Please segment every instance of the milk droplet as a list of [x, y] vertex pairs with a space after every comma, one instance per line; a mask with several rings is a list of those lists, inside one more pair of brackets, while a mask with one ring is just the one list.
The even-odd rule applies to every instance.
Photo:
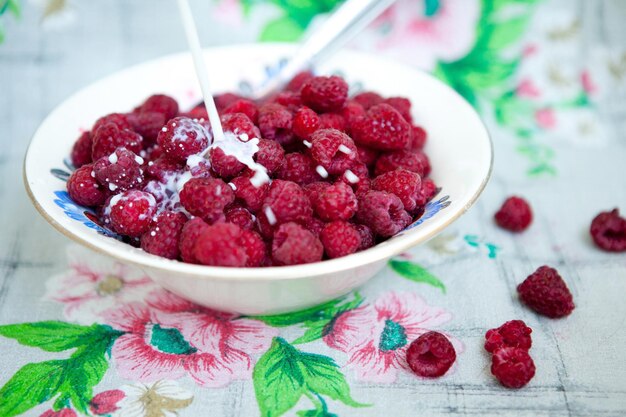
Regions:
[[326, 178], [329, 176], [328, 172], [322, 166], [318, 165], [315, 169], [316, 169], [316, 171], [321, 177]]
[[312, 147], [312, 143], [306, 140], [302, 140], [304, 141], [302, 142], [307, 148], [311, 148]]
[[228, 184], [233, 190], [237, 190], [237, 188], [235, 184], [231, 182], [228, 183]]
[[269, 224], [271, 225], [275, 225], [277, 221], [277, 220], [274, 213], [271, 208], [272, 207], [266, 206], [264, 210], [264, 212], [268, 221]]
[[343, 144], [341, 144], [338, 148], [339, 151], [344, 153], [348, 155], [352, 153], [352, 150], [345, 145]]
[[118, 157], [116, 153], [114, 152], [108, 156], [108, 159], [111, 164], [114, 164], [118, 162]]
[[349, 169], [344, 172], [344, 176], [350, 183], [354, 184], [359, 182], [360, 178], [354, 174], [351, 170], [350, 171]]
[[136, 163], [140, 165], [142, 165], [144, 163], [144, 159], [141, 157], [137, 155], [135, 155], [135, 159], [134, 157]]

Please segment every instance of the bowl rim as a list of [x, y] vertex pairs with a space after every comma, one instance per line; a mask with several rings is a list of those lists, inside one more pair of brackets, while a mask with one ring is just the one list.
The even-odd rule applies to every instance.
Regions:
[[[299, 265], [264, 267], [223, 267], [192, 264], [153, 255], [131, 246], [126, 250], [117, 250], [101, 247], [71, 232], [62, 225], [40, 205], [29, 183], [26, 167], [33, 143], [43, 123], [58, 106], [45, 117], [32, 135], [23, 160], [22, 177], [27, 194], [36, 209], [43, 218], [58, 231], [73, 241], [85, 246], [98, 253], [118, 259], [141, 268], [152, 268], [161, 269], [171, 273], [180, 273], [194, 276], [200, 279], [213, 280], [260, 281], [278, 281], [304, 278], [362, 267], [387, 259], [435, 236], [469, 210], [476, 202], [484, 190], [493, 172], [494, 158], [494, 149], [492, 137], [483, 120], [472, 106], [455, 90], [426, 71], [389, 59], [392, 63], [420, 73], [458, 97], [464, 105], [475, 115], [486, 135], [489, 153], [489, 166], [486, 174], [468, 202], [446, 221], [425, 234], [417, 235], [415, 239], [400, 239], [384, 242], [362, 251], [343, 257]], [[179, 52], [165, 55], [122, 68], [81, 88], [63, 100], [61, 104], [69, 100], [89, 86], [116, 76], [121, 72], [164, 59], [170, 59], [188, 54], [188, 52]], [[202, 48], [204, 53], [223, 49], [259, 47], [259, 44], [252, 43]], [[262, 47], [293, 47], [292, 43], [263, 43]], [[372, 54], [349, 49], [350, 53], [372, 58]]]

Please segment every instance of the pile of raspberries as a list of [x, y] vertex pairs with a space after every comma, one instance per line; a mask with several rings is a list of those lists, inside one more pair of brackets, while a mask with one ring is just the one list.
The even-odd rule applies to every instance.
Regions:
[[155, 255], [197, 264], [233, 267], [257, 267], [302, 264], [345, 256], [368, 248], [400, 232], [420, 216], [426, 203], [437, 193], [435, 184], [428, 178], [431, 168], [423, 149], [427, 135], [423, 128], [412, 123], [410, 100], [400, 97], [385, 98], [374, 92], [363, 92], [349, 99], [347, 82], [337, 76], [316, 76], [306, 72], [298, 75], [277, 95], [263, 102], [255, 102], [231, 93], [216, 96], [216, 103], [224, 131], [232, 132], [241, 142], [259, 138], [254, 160], [265, 167], [272, 180], [257, 187], [251, 181], [254, 172], [234, 157], [217, 148], [208, 149], [212, 134], [206, 110], [202, 104], [182, 114], [177, 102], [166, 95], [153, 95], [130, 113], [115, 113], [104, 116], [78, 138], [71, 152], [71, 160], [76, 169], [67, 182], [68, 193], [77, 204], [93, 208], [102, 226], [118, 234], [127, 242]]

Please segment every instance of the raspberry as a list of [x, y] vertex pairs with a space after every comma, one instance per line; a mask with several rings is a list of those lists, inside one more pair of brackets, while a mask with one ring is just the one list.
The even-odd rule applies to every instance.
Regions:
[[145, 251], [154, 255], [161, 256], [170, 259], [177, 259], [179, 256], [179, 240], [181, 233], [183, 227], [187, 221], [186, 215], [180, 212], [165, 211], [158, 215], [156, 220], [146, 232], [141, 237], [141, 248]]
[[312, 209], [309, 201], [306, 195], [300, 186], [293, 182], [281, 180], [274, 180], [270, 186], [269, 192], [266, 197], [259, 217], [268, 222], [271, 226], [278, 225], [289, 222], [306, 223], [312, 215]]
[[92, 160], [96, 161], [102, 157], [107, 156], [114, 152], [119, 147], [125, 147], [130, 151], [137, 154], [143, 149], [143, 140], [141, 136], [129, 129], [120, 129], [113, 123], [106, 123], [97, 129], [93, 135], [92, 152]]
[[313, 78], [315, 76], [309, 71], [302, 71], [295, 75], [289, 82], [285, 87], [285, 90], [295, 92], [299, 92], [301, 89], [304, 83]]
[[324, 222], [314, 217], [313, 217], [308, 220], [304, 226], [308, 230], [312, 233], [317, 237], [319, 238], [319, 236], [321, 232], [325, 226]]
[[526, 326], [524, 322], [520, 320], [512, 320], [505, 323], [497, 328], [488, 330], [485, 336], [486, 341], [484, 347], [488, 352], [493, 353], [499, 349], [505, 347], [521, 348], [527, 350], [531, 349], [532, 341], [531, 336], [532, 329]]
[[532, 211], [527, 201], [519, 197], [514, 196], [506, 199], [502, 206], [495, 215], [495, 220], [498, 226], [513, 232], [520, 232], [526, 229], [532, 221]]
[[446, 336], [438, 332], [433, 331], [429, 331], [420, 336], [410, 344], [407, 350], [406, 357], [407, 362], [412, 371], [418, 375], [424, 377], [439, 377], [445, 374], [456, 360], [456, 353], [453, 346]]
[[352, 187], [356, 194], [359, 195], [366, 192], [370, 189], [371, 181], [369, 176], [369, 172], [368, 168], [363, 164], [356, 161], [353, 165], [340, 176], [337, 179], [341, 181]]
[[375, 178], [371, 184], [371, 188], [375, 190], [388, 192], [399, 197], [403, 204], [406, 211], [413, 211], [417, 206], [416, 200], [421, 199], [421, 179], [419, 174], [403, 169], [399, 169], [394, 171], [388, 172]]
[[272, 246], [272, 255], [274, 262], [278, 265], [292, 265], [316, 262], [322, 260], [323, 250], [323, 246], [320, 240], [312, 233], [303, 227], [293, 222], [289, 222], [279, 226], [274, 235]]
[[199, 263], [194, 254], [195, 244], [198, 238], [209, 226], [209, 225], [200, 218], [193, 218], [184, 225], [181, 231], [179, 242], [179, 247], [181, 258], [184, 262], [193, 263]]
[[347, 131], [350, 131], [351, 127], [360, 119], [366, 116], [366, 112], [363, 106], [357, 102], [353, 100], [348, 100], [344, 107], [340, 112], [345, 122], [345, 127]]
[[245, 238], [241, 238], [244, 231], [238, 226], [230, 223], [219, 223], [206, 227], [196, 240], [193, 253], [195, 257], [201, 264], [214, 266], [243, 267], [247, 265], [248, 261], [248, 254], [244, 245]]
[[199, 153], [206, 149], [209, 143], [209, 134], [205, 128], [199, 123], [191, 119], [184, 117], [177, 117], [168, 121], [159, 134], [157, 140], [158, 144], [162, 147], [164, 152], [172, 159], [181, 161], [185, 161], [190, 156]]
[[374, 106], [382, 103], [384, 99], [378, 93], [366, 91], [358, 94], [354, 96], [353, 100], [362, 106], [365, 110], [369, 110], [370, 108]]
[[283, 164], [276, 174], [276, 177], [280, 179], [294, 182], [298, 184], [307, 184], [319, 180], [320, 176], [316, 170], [316, 164], [309, 156], [301, 153], [290, 153], [285, 156], [285, 160]]
[[520, 388], [527, 384], [535, 375], [535, 365], [527, 350], [521, 348], [505, 347], [496, 351], [493, 356], [492, 361], [491, 372], [503, 386], [510, 388]]
[[307, 107], [301, 107], [295, 114], [293, 120], [293, 133], [298, 137], [302, 139], [306, 139], [318, 129], [320, 124], [320, 118], [314, 111]]
[[234, 178], [231, 182], [234, 186], [234, 193], [236, 200], [242, 203], [250, 212], [254, 213], [258, 212], [261, 208], [269, 187], [268, 184], [263, 184], [256, 188], [250, 181], [250, 177], [244, 175]]
[[318, 112], [330, 112], [340, 110], [344, 105], [347, 99], [348, 91], [348, 85], [343, 79], [337, 76], [318, 76], [310, 79], [303, 84], [300, 91], [303, 104], [308, 106]]
[[276, 95], [271, 101], [271, 102], [279, 104], [287, 108], [290, 112], [294, 112], [298, 110], [302, 105], [301, 97], [299, 93], [293, 92], [281, 92]]
[[181, 115], [181, 116], [188, 117], [188, 118], [202, 120], [207, 121], [208, 119], [208, 113], [204, 105], [205, 104], [199, 104], [188, 112]]
[[239, 113], [245, 114], [251, 122], [256, 124], [258, 121], [258, 108], [256, 104], [250, 100], [244, 99], [240, 99], [235, 101], [224, 109], [223, 112], [224, 114]]
[[119, 148], [109, 156], [104, 156], [96, 161], [93, 166], [95, 177], [99, 183], [113, 192], [120, 190], [123, 191], [141, 186], [144, 180], [142, 167], [143, 159], [125, 148]]
[[114, 231], [123, 235], [133, 237], [138, 237], [147, 231], [150, 226], [156, 211], [156, 200], [152, 195], [146, 192], [135, 190], [129, 190], [112, 197], [109, 203], [110, 213], [110, 222]]
[[376, 176], [401, 168], [418, 173], [421, 177], [425, 177], [430, 174], [431, 168], [429, 160], [425, 153], [421, 152], [401, 151], [394, 152], [391, 152], [381, 155], [376, 162], [375, 171]]
[[211, 148], [209, 152], [209, 158], [211, 167], [218, 176], [224, 178], [231, 178], [237, 175], [245, 169], [245, 165], [234, 156], [225, 154], [221, 148]]
[[184, 166], [181, 162], [170, 159], [167, 155], [162, 155], [156, 159], [152, 161], [148, 162], [146, 170], [147, 174], [152, 178], [154, 178], [162, 182], [167, 182], [174, 174], [179, 172], [183, 170]]
[[222, 115], [220, 119], [224, 131], [229, 131], [233, 133], [243, 141], [246, 141], [253, 138], [260, 138], [261, 134], [259, 130], [245, 113], [232, 113]]
[[112, 113], [98, 119], [93, 125], [91, 131], [93, 135], [101, 127], [107, 124], [111, 123], [115, 125], [118, 129], [122, 130], [127, 129], [131, 129], [132, 127], [130, 123], [126, 114], [116, 113]]
[[312, 146], [310, 150], [310, 154], [315, 162], [327, 170], [332, 175], [342, 174], [346, 169], [350, 168], [358, 156], [356, 146], [350, 137], [341, 131], [333, 129], [322, 129], [315, 132], [311, 137]]
[[402, 97], [391, 97], [383, 100], [383, 102], [395, 108], [403, 117], [407, 122], [412, 123], [411, 107], [411, 103], [409, 99]]
[[324, 113], [319, 116], [320, 120], [319, 129], [334, 129], [338, 130], [342, 132], [346, 132], [347, 128], [346, 122], [344, 118], [341, 114], [335, 113]]
[[408, 150], [417, 151], [421, 151], [426, 143], [427, 137], [427, 132], [423, 128], [419, 126], [413, 125], [411, 129], [411, 143]]
[[626, 251], [626, 219], [619, 216], [619, 210], [616, 208], [609, 212], [602, 212], [595, 217], [592, 222], [590, 228], [590, 233], [595, 244], [600, 248], [606, 251], [617, 252], [621, 252]]
[[258, 145], [259, 149], [254, 156], [254, 160], [265, 167], [270, 174], [273, 173], [281, 167], [284, 162], [285, 153], [284, 150], [278, 142], [266, 139], [260, 139]]
[[259, 107], [259, 116], [258, 118], [259, 128], [263, 138], [277, 141], [279, 144], [284, 146], [293, 142], [292, 121], [293, 117], [290, 111], [282, 105], [274, 103], [269, 103]]
[[128, 116], [128, 120], [132, 126], [132, 130], [141, 135], [147, 144], [153, 144], [156, 142], [158, 135], [162, 128], [166, 123], [166, 118], [162, 112], [150, 112], [132, 113]]
[[217, 110], [221, 113], [229, 106], [233, 104], [237, 101], [245, 98], [239, 95], [232, 93], [224, 93], [216, 95], [214, 98]]
[[319, 197], [320, 193], [332, 184], [323, 181], [314, 182], [306, 185], [303, 188], [313, 207], [316, 203], [316, 201]]
[[431, 179], [427, 178], [422, 181], [422, 185], [420, 195], [416, 201], [417, 207], [422, 207], [428, 202], [437, 194], [439, 190], [435, 184]]
[[140, 113], [144, 113], [153, 112], [160, 113], [165, 117], [165, 122], [173, 118], [178, 114], [179, 108], [178, 104], [175, 99], [166, 95], [160, 94], [149, 96], [149, 98], [136, 110]]
[[365, 225], [359, 224], [352, 224], [358, 232], [360, 236], [361, 242], [360, 240], [360, 245], [358, 249], [359, 251], [367, 249], [375, 245], [374, 235], [371, 229]]
[[232, 207], [227, 209], [225, 213], [226, 222], [235, 224], [245, 230], [254, 230], [256, 226], [255, 219], [253, 215], [245, 208], [241, 207]]
[[84, 165], [92, 162], [92, 134], [88, 131], [84, 131], [81, 135], [76, 141], [73, 146], [70, 157], [72, 163], [75, 168], [79, 168]]
[[247, 257], [246, 267], [259, 267], [264, 263], [267, 257], [267, 251], [266, 246], [259, 234], [255, 232], [247, 230], [243, 230], [239, 242], [245, 250]]
[[406, 148], [410, 145], [411, 139], [411, 126], [396, 109], [387, 104], [379, 104], [369, 109], [367, 113], [367, 117], [361, 119], [355, 123], [351, 130], [354, 139], [356, 143], [376, 149], [385, 150], [401, 150]]
[[224, 218], [224, 209], [235, 200], [233, 189], [220, 179], [210, 178], [191, 178], [183, 187], [179, 194], [181, 203], [186, 210], [191, 214], [202, 218], [210, 224]]
[[357, 213], [357, 220], [370, 228], [373, 232], [382, 237], [389, 237], [399, 232], [411, 223], [411, 216], [405, 211], [401, 200], [395, 195], [380, 191], [369, 191], [360, 197], [360, 202]]
[[378, 151], [362, 146], [357, 146], [358, 157], [359, 161], [369, 167], [374, 165], [378, 159], [379, 153]]
[[560, 318], [569, 315], [575, 308], [572, 295], [563, 279], [555, 269], [547, 266], [542, 266], [526, 278], [522, 283], [518, 285], [517, 290], [521, 301], [538, 313], [551, 318]]
[[313, 204], [315, 211], [319, 218], [325, 221], [344, 220], [350, 219], [357, 212], [358, 204], [357, 198], [351, 188], [343, 182], [338, 182], [327, 187], [320, 191], [315, 199]]
[[87, 164], [75, 170], [69, 178], [66, 185], [69, 196], [76, 204], [83, 206], [97, 206], [103, 204], [106, 198], [106, 194], [100, 185], [92, 175], [93, 171], [93, 165]]
[[319, 238], [324, 246], [326, 255], [330, 258], [336, 258], [348, 255], [356, 252], [359, 250], [361, 243], [361, 236], [360, 234], [353, 225], [344, 221], [336, 221], [327, 223], [319, 235]]

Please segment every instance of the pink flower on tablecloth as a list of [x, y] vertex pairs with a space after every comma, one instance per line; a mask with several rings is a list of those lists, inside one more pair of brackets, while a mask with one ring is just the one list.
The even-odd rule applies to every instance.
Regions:
[[41, 414], [40, 417], [77, 417], [77, 415], [75, 411], [69, 408], [63, 408], [58, 411], [55, 411], [50, 409]]
[[150, 295], [147, 301], [150, 307], [139, 303], [132, 303], [105, 313], [105, 319], [112, 327], [127, 332], [116, 340], [112, 350], [112, 355], [121, 376], [128, 379], [149, 382], [161, 379], [177, 379], [188, 374], [200, 385], [211, 387], [225, 386], [233, 380], [249, 379], [253, 366], [253, 356], [262, 354], [269, 346], [277, 331], [256, 320], [238, 319], [233, 315], [199, 307], [163, 290], [157, 290]]
[[588, 70], [583, 70], [581, 74], [581, 84], [582, 86], [584, 91], [588, 94], [594, 94], [597, 90], [597, 86], [593, 80], [591, 74]]
[[141, 300], [151, 291], [158, 287], [141, 271], [133, 267], [119, 263], [110, 258], [105, 257], [78, 246], [69, 246], [68, 251], [68, 258], [69, 270], [48, 280], [46, 298], [64, 304], [64, 314], [66, 319], [83, 324], [91, 324], [98, 321], [103, 311], [124, 303]]
[[[375, 382], [391, 383], [396, 380], [399, 369], [408, 369], [405, 356], [409, 344], [420, 335], [450, 320], [451, 314], [441, 308], [429, 306], [424, 300], [415, 294], [390, 292], [383, 294], [373, 305], [366, 305], [342, 314], [337, 318], [330, 332], [324, 336], [324, 342], [330, 347], [347, 353], [349, 358], [345, 366], [354, 372], [358, 379]], [[450, 338], [458, 353], [463, 347], [457, 339]]]
[[535, 120], [538, 126], [544, 129], [550, 129], [554, 128], [557, 124], [556, 114], [553, 109], [549, 108], [543, 108], [535, 111]]
[[533, 99], [538, 98], [541, 94], [539, 90], [532, 80], [528, 79], [521, 80], [516, 89], [516, 94], [520, 97], [530, 98]]
[[93, 397], [89, 404], [89, 408], [92, 414], [99, 415], [105, 415], [110, 414], [119, 409], [118, 403], [126, 397], [124, 391], [117, 389], [109, 390], [99, 393]]

